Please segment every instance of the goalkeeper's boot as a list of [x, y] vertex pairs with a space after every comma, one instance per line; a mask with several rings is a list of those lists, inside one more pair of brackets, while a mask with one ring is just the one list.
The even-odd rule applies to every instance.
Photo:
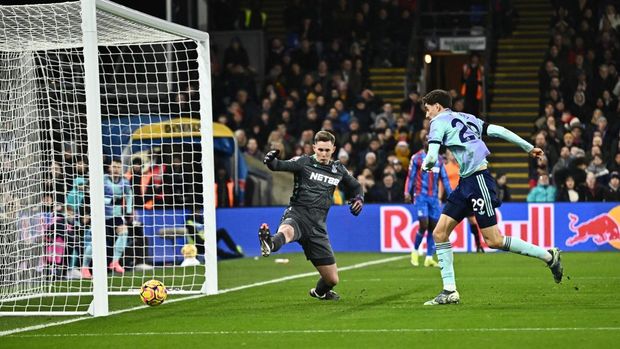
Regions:
[[439, 266], [438, 263], [434, 260], [432, 256], [427, 256], [425, 259], [424, 266], [427, 267], [437, 267]]
[[309, 294], [311, 297], [316, 298], [320, 300], [337, 301], [341, 298], [340, 297], [335, 291], [331, 290], [330, 290], [323, 295], [322, 296], [316, 293], [316, 289], [312, 288], [311, 290], [310, 288]]
[[442, 292], [437, 296], [435, 298], [424, 303], [424, 305], [439, 305], [458, 304], [460, 301], [460, 297], [458, 291], [450, 291], [442, 290]]
[[118, 260], [114, 261], [113, 261], [110, 263], [108, 268], [114, 272], [121, 274], [122, 274], [126, 271], [125, 270], [120, 264]]
[[560, 255], [561, 251], [557, 248], [553, 248], [547, 251], [551, 254], [552, 258], [547, 264], [551, 271], [553, 275], [554, 281], [559, 284], [562, 280], [563, 274], [563, 267], [561, 263], [561, 257]]
[[88, 267], [84, 267], [82, 268], [81, 269], [81, 277], [84, 279], [92, 279], [92, 275]]
[[265, 223], [263, 223], [260, 227], [258, 233], [260, 243], [261, 247], [261, 252], [263, 257], [268, 257], [271, 253], [273, 247], [273, 243], [271, 234], [270, 233], [269, 226]]
[[410, 261], [413, 266], [415, 267], [419, 266], [419, 254], [417, 250], [415, 248], [411, 253], [411, 257]]
[[484, 248], [480, 245], [481, 246], [477, 246], [476, 252], [479, 253], [485, 253], [485, 252]]

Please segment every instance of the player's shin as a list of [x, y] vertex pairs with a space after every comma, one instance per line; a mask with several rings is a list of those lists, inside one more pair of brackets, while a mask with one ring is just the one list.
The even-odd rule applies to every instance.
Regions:
[[427, 237], [427, 258], [432, 258], [436, 251], [436, 245], [434, 240], [432, 236], [432, 234], [428, 234]]
[[278, 232], [272, 239], [273, 243], [272, 252], [276, 252], [277, 251], [286, 243], [286, 239], [284, 234], [282, 232]]
[[123, 232], [125, 233], [119, 233], [115, 241], [114, 248], [114, 252], [113, 261], [118, 261], [122, 257], [127, 244], [127, 241], [128, 237], [127, 232]]
[[551, 254], [543, 248], [532, 244], [528, 242], [524, 241], [517, 237], [503, 236], [503, 250], [540, 259], [548, 263], [552, 258]]
[[443, 282], [443, 286], [444, 290], [449, 291], [456, 291], [455, 277], [453, 265], [453, 252], [452, 247], [450, 242], [442, 242], [436, 244], [437, 255], [438, 257], [438, 262], [441, 270], [441, 274]]
[[[420, 229], [416, 234], [415, 240], [414, 243], [414, 249], [417, 251], [419, 248], [424, 237], [425, 231]], [[429, 236], [431, 235], [429, 232]]]

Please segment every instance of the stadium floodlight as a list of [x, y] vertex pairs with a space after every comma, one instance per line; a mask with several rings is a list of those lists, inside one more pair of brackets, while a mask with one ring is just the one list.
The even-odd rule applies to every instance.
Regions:
[[[156, 278], [164, 283], [171, 294], [214, 294], [218, 293], [215, 214], [209, 42], [208, 34], [158, 19], [105, 0], [83, 0], [54, 4], [0, 6], [0, 196], [0, 315], [108, 315], [108, 295], [137, 295], [142, 282]], [[181, 267], [181, 247], [197, 239], [184, 229], [184, 217], [197, 212], [204, 216], [204, 258], [199, 266]], [[125, 181], [136, 193], [125, 193], [119, 201], [109, 183]], [[122, 212], [111, 228], [111, 207]]]

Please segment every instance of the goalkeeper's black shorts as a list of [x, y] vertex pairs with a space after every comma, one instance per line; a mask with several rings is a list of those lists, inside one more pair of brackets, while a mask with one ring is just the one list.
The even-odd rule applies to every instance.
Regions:
[[299, 243], [303, 248], [306, 258], [316, 266], [335, 264], [335, 257], [328, 236], [325, 223], [327, 212], [323, 210], [319, 210], [303, 207], [295, 207], [291, 206], [286, 209], [281, 219], [280, 225], [285, 224], [291, 225], [294, 230], [294, 236], [293, 240]]

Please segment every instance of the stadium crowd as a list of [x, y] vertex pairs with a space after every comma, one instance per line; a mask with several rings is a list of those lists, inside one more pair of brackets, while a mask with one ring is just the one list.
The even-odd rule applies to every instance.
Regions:
[[[313, 2], [291, 1], [284, 10], [286, 37], [275, 37], [270, 40], [266, 60], [266, 79], [258, 92], [255, 88], [252, 77], [256, 68], [249, 65], [248, 55], [240, 40], [234, 38], [225, 50], [223, 61], [213, 63], [215, 121], [228, 125], [236, 134], [239, 146], [248, 155], [260, 160], [269, 149], [280, 149], [280, 159], [312, 153], [312, 136], [320, 130], [330, 131], [336, 136], [337, 144], [336, 156], [363, 185], [368, 202], [402, 202], [404, 184], [411, 155], [423, 148], [428, 130], [418, 91], [411, 91], [400, 104], [400, 110], [375, 94], [369, 76], [369, 67], [404, 66], [411, 32], [415, 1], [341, 1], [334, 2]], [[465, 107], [465, 101], [456, 90], [451, 90], [455, 98], [454, 109], [462, 111]], [[337, 196], [335, 203], [341, 203]]]
[[527, 201], [536, 202], [563, 201], [571, 202], [586, 201], [619, 201], [620, 169], [620, 106], [618, 99], [620, 92], [620, 80], [617, 68], [620, 55], [620, 17], [617, 7], [605, 1], [554, 1], [554, 14], [551, 19], [549, 48], [539, 74], [540, 102], [540, 116], [535, 120], [536, 130], [532, 143], [545, 150], [546, 156], [543, 160], [530, 160], [529, 173], [531, 191]]

